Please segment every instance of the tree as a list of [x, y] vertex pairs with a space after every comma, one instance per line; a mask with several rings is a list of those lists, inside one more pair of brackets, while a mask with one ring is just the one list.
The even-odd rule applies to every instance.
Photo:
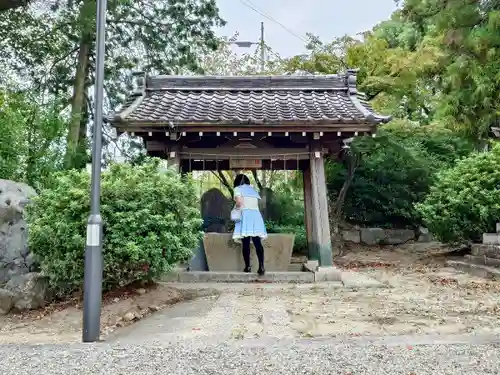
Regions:
[[[95, 57], [95, 0], [54, 0], [47, 4], [36, 2], [26, 10], [12, 10], [0, 14], [0, 47], [4, 52], [0, 61], [5, 65], [15, 68], [20, 74], [27, 74], [41, 90], [61, 99], [64, 104], [70, 108], [65, 161], [67, 168], [84, 166], [86, 159], [78, 156], [86, 152], [87, 123], [91, 120], [92, 88], [94, 81]], [[130, 73], [132, 69], [141, 69], [148, 72], [176, 73], [187, 70], [199, 72], [198, 57], [206, 51], [216, 49], [218, 44], [213, 30], [214, 26], [224, 25], [224, 21], [218, 15], [218, 9], [214, 0], [109, 0], [108, 5], [105, 84], [108, 108], [113, 108], [124, 99], [124, 94], [131, 88]]]
[[62, 167], [61, 151], [64, 147], [63, 140], [65, 128], [65, 123], [55, 109], [56, 103], [44, 103], [43, 107], [35, 98], [24, 92], [5, 91], [0, 93], [0, 178], [15, 180], [24, 182], [39, 190], [49, 181], [51, 173]]

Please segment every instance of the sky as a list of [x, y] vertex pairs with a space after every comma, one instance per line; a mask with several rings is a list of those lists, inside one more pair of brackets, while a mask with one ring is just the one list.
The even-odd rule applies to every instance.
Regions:
[[[260, 37], [260, 23], [264, 20], [265, 36], [266, 44], [282, 57], [287, 57], [299, 54], [305, 53], [304, 42], [301, 38], [306, 39], [306, 33], [309, 32], [319, 36], [321, 40], [329, 41], [336, 37], [347, 35], [354, 36], [358, 33], [371, 29], [374, 25], [389, 18], [391, 14], [396, 8], [394, 0], [241, 0], [217, 0], [222, 18], [227, 21], [227, 25], [217, 32], [222, 36], [232, 36], [235, 32], [239, 32], [239, 40], [250, 41], [258, 41]], [[251, 8], [252, 6], [269, 17], [267, 18]], [[284, 26], [270, 20], [269, 18], [279, 22]]]

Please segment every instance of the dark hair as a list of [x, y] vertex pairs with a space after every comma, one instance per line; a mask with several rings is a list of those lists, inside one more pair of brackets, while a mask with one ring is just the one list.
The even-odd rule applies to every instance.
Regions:
[[246, 175], [242, 174], [238, 174], [235, 179], [234, 182], [234, 187], [237, 187], [243, 185], [250, 185], [250, 181], [248, 177]]

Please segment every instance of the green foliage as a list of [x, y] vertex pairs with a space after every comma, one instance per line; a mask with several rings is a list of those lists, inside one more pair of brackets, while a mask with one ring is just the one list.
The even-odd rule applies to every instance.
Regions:
[[479, 241], [483, 232], [493, 232], [495, 223], [500, 216], [500, 144], [496, 144], [490, 152], [479, 152], [461, 160], [453, 167], [438, 174], [435, 184], [431, 188], [430, 193], [422, 203], [416, 205], [416, 208], [431, 232], [444, 242], [453, 243], [472, 241]]
[[51, 102], [40, 107], [28, 94], [9, 92], [0, 92], [0, 178], [25, 182], [39, 191], [49, 181], [51, 173], [60, 168], [62, 161], [61, 155], [62, 141], [66, 124], [55, 111]]
[[[362, 156], [344, 204], [345, 219], [353, 223], [391, 227], [401, 227], [419, 225], [420, 217], [414, 206], [415, 203], [423, 201], [434, 179], [435, 173], [441, 169], [452, 165], [457, 157], [468, 155], [473, 149], [472, 144], [444, 129], [422, 127], [405, 122], [394, 122], [378, 133], [377, 138], [363, 137], [355, 140], [351, 146], [354, 151]], [[328, 187], [334, 202], [346, 178], [347, 170], [342, 163], [330, 163], [327, 169]]]
[[296, 189], [292, 183], [285, 183], [285, 181], [280, 181], [273, 191], [272, 198], [268, 208], [270, 215], [269, 220], [266, 221], [266, 227], [269, 233], [291, 233], [295, 234], [294, 253], [307, 254], [308, 246], [304, 220], [304, 204], [299, 198], [302, 192]]
[[[139, 166], [124, 164], [115, 164], [102, 174], [102, 215], [104, 222], [104, 288], [108, 289], [140, 280], [150, 280], [168, 271], [173, 264], [188, 258], [200, 239], [201, 227], [199, 204], [192, 181], [184, 179], [172, 171], [159, 172], [159, 161], [154, 159]], [[61, 295], [82, 288], [86, 224], [89, 213], [89, 190], [90, 178], [88, 172], [73, 170], [57, 174], [53, 184], [42, 192], [29, 207], [30, 247], [40, 263], [42, 271], [50, 278], [51, 286]]]

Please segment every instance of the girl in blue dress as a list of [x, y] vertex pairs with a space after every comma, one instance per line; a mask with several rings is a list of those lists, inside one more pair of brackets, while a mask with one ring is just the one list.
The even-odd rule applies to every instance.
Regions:
[[250, 241], [252, 240], [255, 247], [259, 264], [258, 275], [265, 275], [264, 260], [264, 249], [261, 241], [267, 237], [267, 232], [265, 226], [264, 221], [259, 209], [259, 201], [261, 198], [258, 192], [250, 184], [249, 178], [243, 174], [238, 174], [234, 181], [234, 197], [236, 204], [236, 208], [240, 210], [241, 214], [240, 220], [236, 221], [233, 236], [233, 240], [242, 243], [242, 251], [245, 264], [244, 272], [248, 273], [251, 272], [250, 257]]

